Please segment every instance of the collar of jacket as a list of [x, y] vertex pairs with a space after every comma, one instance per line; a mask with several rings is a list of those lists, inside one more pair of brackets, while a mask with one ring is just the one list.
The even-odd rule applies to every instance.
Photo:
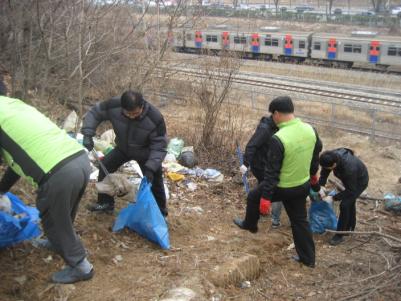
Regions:
[[288, 121], [284, 122], [283, 122], [277, 125], [278, 128], [280, 129], [290, 125], [292, 125], [301, 121], [299, 118], [294, 118]]

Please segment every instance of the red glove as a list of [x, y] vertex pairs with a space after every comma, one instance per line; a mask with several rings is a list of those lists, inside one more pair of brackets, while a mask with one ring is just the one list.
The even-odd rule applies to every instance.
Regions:
[[317, 184], [319, 179], [318, 178], [316, 174], [310, 177], [310, 183], [311, 185], [315, 185]]
[[260, 206], [259, 210], [261, 215], [266, 215], [270, 213], [271, 207], [271, 201], [262, 197], [261, 196], [260, 202]]

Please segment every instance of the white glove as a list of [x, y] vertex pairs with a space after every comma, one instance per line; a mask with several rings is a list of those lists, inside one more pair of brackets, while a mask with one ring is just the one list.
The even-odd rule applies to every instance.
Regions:
[[328, 202], [326, 203], [332, 204], [333, 202], [333, 197], [332, 196], [328, 196], [324, 198], [323, 197], [323, 201]]
[[319, 191], [320, 198], [322, 199], [326, 197], [326, 189], [322, 186]]
[[245, 173], [249, 170], [248, 169], [244, 164], [240, 166], [240, 171], [242, 175], [247, 174]]

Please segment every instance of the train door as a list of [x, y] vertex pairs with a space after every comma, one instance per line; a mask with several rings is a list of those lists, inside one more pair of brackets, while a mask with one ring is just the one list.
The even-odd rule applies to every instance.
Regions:
[[254, 53], [259, 53], [260, 51], [260, 41], [259, 34], [256, 33], [251, 35], [251, 51]]
[[195, 31], [195, 47], [198, 48], [202, 48], [202, 41], [203, 43], [202, 33], [199, 31]]
[[284, 44], [284, 54], [287, 55], [292, 55], [293, 51], [293, 42], [292, 35], [285, 35]]
[[229, 32], [222, 32], [222, 49], [229, 49], [230, 43], [230, 39]]
[[327, 51], [327, 58], [330, 60], [335, 60], [337, 56], [337, 42], [335, 38], [330, 38], [328, 42]]
[[376, 64], [379, 62], [380, 52], [380, 42], [378, 41], [371, 41], [370, 45], [369, 58], [369, 62], [372, 63]]

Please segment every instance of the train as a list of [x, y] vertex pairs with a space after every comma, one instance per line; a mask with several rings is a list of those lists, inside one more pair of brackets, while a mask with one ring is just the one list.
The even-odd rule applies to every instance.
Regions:
[[235, 51], [245, 58], [257, 59], [284, 62], [307, 63], [317, 65], [348, 68], [358, 67], [386, 71], [401, 72], [401, 37], [393, 36], [381, 36], [374, 32], [362, 31], [355, 31], [348, 34], [285, 31], [275, 27], [263, 27], [255, 31], [232, 29], [227, 25], [223, 26], [210, 27], [206, 29], [186, 29], [174, 30], [170, 35], [170, 43], [176, 52], [198, 53], [209, 52], [217, 54], [223, 51]]

